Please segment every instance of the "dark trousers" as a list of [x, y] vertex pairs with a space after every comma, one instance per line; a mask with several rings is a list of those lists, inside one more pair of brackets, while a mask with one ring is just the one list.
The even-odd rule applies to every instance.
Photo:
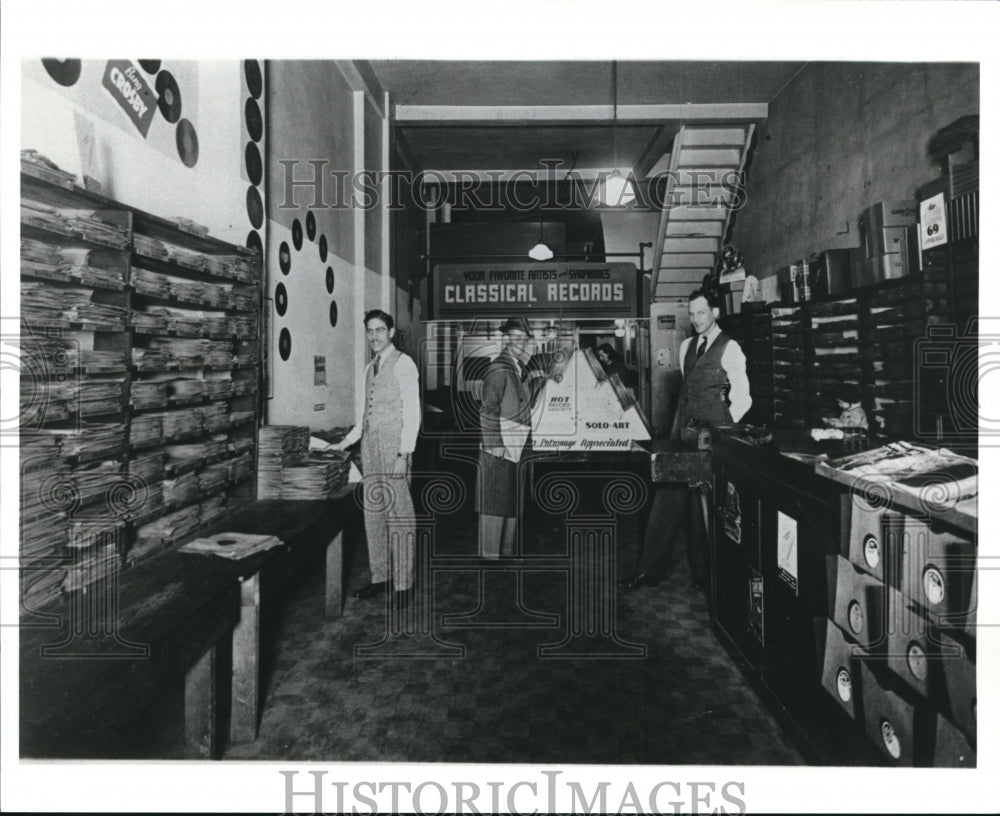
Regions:
[[654, 490], [637, 571], [646, 575], [657, 576], [668, 574], [671, 570], [675, 548], [684, 528], [686, 528], [687, 554], [693, 580], [704, 581], [708, 573], [708, 559], [707, 536], [704, 523], [700, 490], [682, 485], [657, 485]]

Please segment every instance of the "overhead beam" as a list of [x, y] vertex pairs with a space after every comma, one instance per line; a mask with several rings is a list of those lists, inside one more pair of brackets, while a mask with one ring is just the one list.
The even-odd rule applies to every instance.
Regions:
[[387, 95], [378, 82], [377, 77], [366, 60], [336, 60], [334, 63], [352, 91], [364, 93], [366, 101], [380, 117], [384, 117], [387, 112], [383, 105], [383, 98]]
[[633, 164], [633, 169], [637, 178], [645, 178], [652, 169], [670, 147], [676, 134], [676, 130], [661, 125], [654, 131], [642, 152]]
[[[445, 183], [466, 183], [473, 180], [478, 180], [485, 183], [497, 183], [520, 182], [528, 183], [557, 182], [565, 181], [569, 178], [586, 181], [594, 181], [608, 178], [616, 168], [612, 167], [600, 168], [575, 168], [569, 171], [570, 163], [566, 162], [563, 166], [556, 168], [539, 164], [535, 167], [478, 169], [439, 169], [427, 168], [422, 171], [428, 182], [444, 179]], [[638, 174], [634, 174], [637, 180], [641, 178]]]
[[681, 121], [690, 124], [730, 121], [762, 121], [767, 118], [768, 103], [712, 103], [708, 104], [678, 104], [618, 105], [617, 110], [611, 105], [561, 105], [511, 106], [397, 105], [396, 120], [398, 124], [410, 126], [465, 125], [590, 124], [596, 123], [649, 124]]

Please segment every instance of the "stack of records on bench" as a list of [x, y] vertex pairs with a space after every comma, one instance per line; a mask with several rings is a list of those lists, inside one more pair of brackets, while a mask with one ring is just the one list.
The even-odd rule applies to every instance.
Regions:
[[282, 468], [280, 488], [282, 499], [297, 500], [322, 500], [330, 497], [346, 484], [349, 468], [349, 454], [345, 452], [333, 451], [313, 452], [300, 464]]
[[303, 462], [308, 452], [309, 430], [306, 426], [272, 425], [260, 427], [258, 434], [258, 496], [263, 499], [274, 499], [281, 498], [281, 476], [283, 468]]
[[304, 426], [263, 426], [259, 433], [258, 464], [258, 494], [260, 498], [299, 500], [321, 500], [331, 497], [347, 482], [349, 467], [349, 454], [337, 451], [309, 452], [310, 430]]

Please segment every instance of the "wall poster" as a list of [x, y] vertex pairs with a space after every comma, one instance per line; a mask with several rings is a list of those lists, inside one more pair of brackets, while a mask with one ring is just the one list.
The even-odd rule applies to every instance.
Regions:
[[778, 573], [780, 578], [798, 595], [798, 564], [797, 541], [797, 521], [778, 510], [777, 559]]

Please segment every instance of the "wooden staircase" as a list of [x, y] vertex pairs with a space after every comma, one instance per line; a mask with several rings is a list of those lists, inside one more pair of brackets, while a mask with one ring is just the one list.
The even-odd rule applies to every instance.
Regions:
[[751, 124], [729, 125], [684, 125], [675, 137], [665, 186], [661, 200], [663, 204], [653, 256], [651, 299], [658, 301], [684, 298], [701, 285], [704, 275], [715, 271], [725, 240], [731, 214], [741, 203], [743, 173], [755, 126]]

